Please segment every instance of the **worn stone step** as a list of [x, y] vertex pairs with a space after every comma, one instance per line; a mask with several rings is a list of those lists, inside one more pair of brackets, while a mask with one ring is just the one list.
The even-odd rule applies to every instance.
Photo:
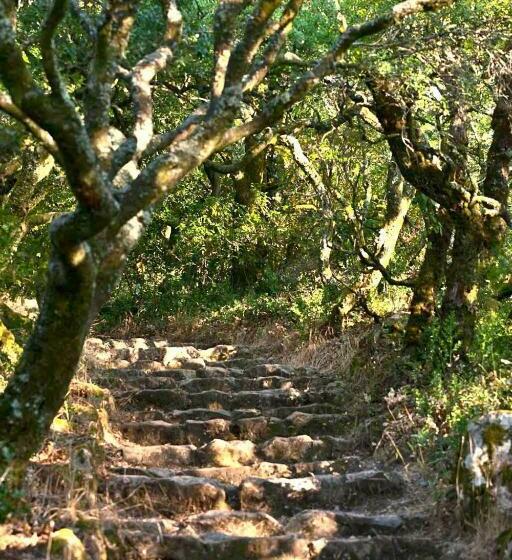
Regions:
[[261, 512], [227, 511], [216, 510], [184, 517], [180, 516], [179, 521], [165, 518], [104, 518], [99, 520], [99, 524], [107, 535], [116, 535], [117, 538], [122, 537], [122, 532], [142, 531], [157, 541], [161, 539], [163, 535], [170, 536], [180, 534], [185, 534], [191, 536], [216, 533], [228, 536], [249, 537], [257, 537], [278, 535], [284, 531], [281, 523], [269, 515]]
[[238, 485], [243, 483], [246, 479], [254, 477], [261, 478], [272, 478], [276, 477], [289, 478], [314, 474], [325, 474], [335, 472], [343, 472], [346, 467], [344, 461], [322, 461], [306, 463], [301, 463], [289, 465], [280, 463], [275, 463], [261, 462], [251, 466], [235, 467], [207, 467], [188, 469], [179, 472], [179, 474], [193, 476], [211, 478], [223, 482]]
[[264, 364], [270, 360], [265, 358], [245, 357], [234, 357], [221, 361], [217, 361], [207, 360], [206, 363], [207, 366], [215, 367], [234, 368], [238, 368], [243, 369], [252, 367], [257, 365]]
[[271, 408], [286, 407], [323, 402], [330, 402], [334, 404], [341, 402], [345, 395], [338, 391], [301, 391], [293, 389], [274, 389], [255, 391], [242, 391], [235, 393], [230, 393], [214, 390], [197, 393], [188, 393], [182, 390], [154, 389], [147, 389], [122, 393], [120, 397], [121, 402], [138, 407], [158, 407], [164, 411], [187, 408], [212, 408], [225, 409], [248, 408]]
[[296, 463], [306, 461], [313, 461], [338, 459], [349, 453], [353, 450], [353, 442], [348, 438], [328, 436], [313, 438], [309, 435], [303, 435], [288, 437], [277, 436], [259, 445], [257, 449], [258, 456], [267, 461], [287, 463]]
[[304, 537], [312, 539], [382, 534], [395, 534], [406, 531], [417, 531], [426, 523], [426, 516], [422, 514], [413, 514], [406, 512], [402, 514], [373, 514], [357, 513], [349, 511], [309, 510], [304, 510], [290, 519], [284, 526], [284, 532], [298, 534]]
[[167, 468], [194, 465], [197, 464], [198, 458], [197, 451], [197, 447], [192, 445], [177, 445], [166, 444], [164, 445], [144, 446], [138, 445], [125, 445], [120, 448], [121, 456], [123, 461], [131, 465], [150, 466], [161, 468]]
[[334, 507], [343, 509], [356, 504], [366, 503], [370, 496], [376, 495], [397, 496], [404, 490], [404, 480], [395, 473], [388, 473], [377, 470], [370, 470], [340, 475], [320, 475], [312, 477], [292, 479], [281, 478], [271, 479], [248, 479], [240, 486], [240, 498], [242, 510], [262, 511], [274, 515], [288, 514], [298, 512], [302, 509], [312, 507]]
[[234, 390], [239, 391], [255, 391], [263, 389], [274, 389], [303, 388], [295, 377], [294, 379], [274, 376], [272, 377], [244, 378], [245, 377], [213, 377], [197, 378], [180, 384], [181, 388], [190, 392], [198, 392], [210, 390], [216, 390], [229, 392]]
[[193, 531], [198, 534], [213, 533], [220, 533], [225, 535], [229, 535], [247, 537], [253, 537], [272, 536], [281, 533], [283, 529], [281, 524], [275, 519], [267, 514], [260, 512], [230, 511], [212, 511], [187, 518], [184, 522], [187, 531]]
[[202, 478], [214, 479], [229, 484], [238, 485], [248, 478], [294, 478], [308, 476], [312, 474], [324, 474], [343, 473], [351, 470], [363, 468], [360, 458], [355, 456], [341, 458], [337, 460], [304, 462], [290, 464], [278, 463], [272, 463], [263, 461], [252, 465], [229, 467], [182, 467], [176, 464], [173, 469], [166, 467], [158, 467], [152, 464], [148, 467], [140, 466], [120, 466], [111, 468], [112, 473], [124, 475], [148, 476], [154, 478], [166, 478], [176, 476], [192, 476]]
[[173, 424], [163, 421], [133, 422], [125, 424], [120, 427], [123, 436], [132, 441], [140, 444], [155, 445], [169, 443], [175, 445], [184, 445], [188, 444], [201, 445], [217, 438], [226, 439], [235, 439], [235, 437], [230, 431], [232, 425], [231, 421], [219, 418], [203, 421], [189, 420], [183, 423]]
[[416, 531], [424, 522], [424, 518], [405, 513], [400, 515], [378, 514], [373, 515], [350, 512], [319, 510], [307, 510], [289, 519], [283, 519], [284, 524], [264, 512], [226, 511], [216, 510], [185, 517], [181, 516], [179, 521], [163, 518], [129, 518], [125, 519], [115, 518], [106, 518], [101, 520], [101, 525], [105, 532], [142, 530], [156, 537], [184, 534], [190, 536], [210, 534], [215, 533], [227, 536], [248, 537], [256, 537], [294, 534], [299, 538], [312, 540], [374, 535], [396, 535], [408, 531]]
[[[266, 409], [248, 408], [229, 410], [221, 409], [199, 408], [193, 408], [186, 410], [177, 410], [166, 412], [158, 410], [151, 410], [133, 411], [130, 415], [132, 421], [139, 421], [162, 420], [171, 423], [178, 421], [183, 421], [192, 419], [197, 420], [208, 420], [216, 418], [221, 418], [229, 420], [238, 420], [244, 418], [252, 418], [264, 416], [284, 419], [294, 413], [319, 414], [342, 414], [343, 412], [340, 407], [327, 403], [313, 403], [313, 404], [290, 407], [283, 407]], [[351, 421], [347, 415], [347, 423]]]
[[[148, 446], [144, 446], [133, 444], [123, 446], [121, 450], [122, 459], [130, 465], [151, 466], [162, 468], [172, 468], [190, 466], [236, 467], [253, 465], [263, 462], [290, 464], [307, 463], [321, 461], [342, 460], [345, 455], [353, 450], [353, 443], [350, 439], [330, 436], [313, 439], [309, 434], [290, 437], [276, 437], [257, 445], [253, 442], [246, 440], [236, 440], [228, 441], [221, 439], [215, 439], [199, 448], [193, 445], [173, 445], [169, 444]], [[353, 455], [348, 455], [348, 459], [352, 460]]]
[[122, 504], [132, 506], [137, 510], [156, 511], [163, 515], [188, 514], [213, 510], [229, 510], [228, 495], [235, 496], [235, 488], [212, 479], [183, 476], [178, 476], [163, 478], [135, 475], [119, 475], [111, 474], [105, 484], [105, 488], [110, 498], [118, 505]]
[[166, 362], [179, 359], [183, 359], [187, 360], [193, 358], [197, 358], [201, 356], [198, 350], [191, 346], [176, 346], [160, 345], [157, 347], [141, 348], [139, 351], [139, 359], [158, 361], [166, 365]]
[[230, 421], [225, 418], [214, 418], [207, 420], [187, 420], [183, 422], [174, 423], [158, 420], [142, 422], [131, 422], [123, 424], [120, 428], [124, 436], [132, 441], [141, 444], [155, 445], [168, 443], [176, 445], [190, 444], [200, 446], [214, 439], [222, 438], [227, 440], [240, 439], [260, 442], [276, 436], [288, 437], [297, 435], [306, 434], [313, 436], [320, 435], [330, 435], [339, 436], [346, 427], [346, 416], [329, 414], [320, 415], [295, 412], [285, 419], [281, 419], [261, 416]]
[[236, 391], [259, 391], [269, 389], [283, 389], [312, 390], [321, 388], [326, 386], [331, 379], [313, 378], [306, 376], [296, 376], [288, 378], [275, 376], [253, 378], [226, 376], [198, 376], [194, 370], [181, 370], [178, 379], [170, 375], [163, 376], [159, 374], [168, 372], [153, 371], [151, 375], [143, 372], [139, 374], [113, 377], [103, 383], [113, 389], [135, 390], [144, 389], [179, 389], [191, 393], [197, 393], [214, 390], [229, 393]]
[[261, 537], [238, 537], [208, 534], [200, 538], [191, 536], [164, 536], [161, 543], [149, 549], [148, 558], [166, 560], [314, 560], [437, 560], [441, 557], [439, 547], [430, 539], [408, 537], [384, 536], [310, 540], [292, 535]]
[[153, 378], [153, 377], [174, 379], [176, 381], [185, 381], [190, 379], [194, 379], [197, 375], [197, 370], [179, 368], [168, 370], [163, 369], [158, 371], [139, 369], [141, 368], [127, 368], [125, 369], [109, 369], [105, 371], [102, 377], [102, 382], [114, 387], [121, 383], [125, 383], [129, 381], [144, 378]]

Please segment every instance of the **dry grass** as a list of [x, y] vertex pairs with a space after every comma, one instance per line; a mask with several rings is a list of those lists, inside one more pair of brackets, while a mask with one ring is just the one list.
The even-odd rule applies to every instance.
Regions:
[[511, 557], [509, 552], [508, 554], [499, 553], [497, 544], [498, 538], [505, 531], [510, 530], [510, 519], [496, 513], [489, 515], [474, 524], [473, 529], [464, 536], [461, 542], [461, 547], [463, 551], [461, 558], [468, 560], [488, 560], [507, 559]]
[[283, 356], [286, 362], [294, 366], [308, 366], [328, 372], [332, 372], [341, 375], [349, 371], [355, 357], [359, 353], [361, 341], [367, 336], [369, 330], [366, 326], [358, 329], [356, 328], [345, 332], [341, 338], [328, 338], [318, 335], [311, 339], [307, 343], [303, 343], [292, 349], [288, 349], [287, 355]]

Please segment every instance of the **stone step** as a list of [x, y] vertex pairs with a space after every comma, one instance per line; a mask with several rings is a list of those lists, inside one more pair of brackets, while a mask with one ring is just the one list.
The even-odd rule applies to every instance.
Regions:
[[255, 465], [264, 462], [288, 464], [305, 463], [320, 461], [340, 460], [353, 449], [353, 442], [349, 439], [339, 437], [327, 436], [314, 439], [308, 435], [289, 437], [276, 437], [260, 444], [245, 440], [236, 440], [228, 441], [221, 439], [215, 439], [198, 449], [195, 445], [173, 445], [169, 444], [149, 446], [133, 445], [126, 445], [122, 447], [122, 459], [130, 465], [151, 466], [162, 468], [174, 468], [188, 466], [238, 467]]
[[181, 379], [176, 379], [172, 376], [160, 376], [161, 371], [156, 371], [152, 374], [132, 375], [126, 375], [109, 380], [110, 387], [129, 389], [173, 389], [178, 388], [191, 393], [195, 393], [213, 390], [226, 392], [241, 391], [255, 391], [269, 389], [289, 389], [294, 388], [300, 390], [322, 388], [332, 381], [331, 377], [321, 377], [313, 378], [306, 376], [281, 377], [277, 376], [262, 377], [224, 376], [205, 376], [191, 375], [192, 370], [179, 370], [182, 377], [186, 371], [187, 378]]
[[401, 532], [412, 532], [417, 531], [425, 525], [427, 517], [424, 513], [376, 514], [359, 513], [348, 511], [313, 510], [304, 510], [292, 517], [284, 526], [284, 532], [297, 534], [310, 539], [372, 535], [397, 534]]
[[[336, 406], [326, 402], [327, 403], [316, 403], [293, 407], [282, 407], [266, 409], [256, 409], [258, 408], [226, 410], [224, 409], [192, 408], [187, 410], [177, 410], [168, 412], [164, 412], [159, 410], [149, 410], [135, 411], [130, 414], [131, 421], [139, 421], [162, 420], [171, 423], [178, 421], [195, 420], [208, 420], [218, 418], [222, 418], [228, 420], [238, 420], [244, 418], [254, 418], [260, 416], [279, 418], [283, 419], [294, 413], [299, 412], [309, 414], [341, 414], [343, 410]], [[347, 415], [347, 423], [351, 421]]]
[[163, 535], [169, 536], [179, 534], [198, 535], [216, 533], [231, 536], [252, 537], [271, 536], [281, 534], [283, 530], [282, 524], [267, 514], [260, 512], [226, 511], [216, 510], [180, 518], [179, 521], [163, 518], [129, 518], [125, 519], [115, 518], [108, 518], [100, 520], [100, 524], [103, 530], [107, 535], [114, 533], [121, 537], [124, 531], [142, 531], [156, 540], [161, 539]]
[[147, 476], [154, 478], [163, 478], [177, 476], [190, 476], [215, 479], [221, 482], [238, 485], [248, 478], [291, 478], [304, 477], [313, 474], [326, 474], [341, 473], [362, 468], [362, 463], [360, 458], [356, 456], [348, 456], [337, 460], [325, 461], [316, 461], [288, 464], [267, 462], [263, 461], [253, 465], [229, 467], [193, 467], [189, 466], [184, 468], [177, 466], [173, 469], [163, 467], [123, 466], [113, 467], [110, 471], [116, 474], [126, 475]]
[[197, 450], [196, 446], [190, 445], [183, 445], [177, 446], [168, 444], [166, 445], [147, 446], [133, 445], [126, 445], [122, 446], [121, 451], [122, 459], [130, 465], [153, 466], [159, 468], [177, 467], [197, 464]]
[[137, 391], [127, 391], [119, 396], [121, 403], [137, 407], [157, 407], [164, 411], [187, 408], [213, 408], [224, 409], [249, 408], [272, 408], [297, 406], [314, 403], [327, 402], [334, 404], [343, 402], [344, 394], [339, 391], [300, 391], [293, 389], [272, 389], [256, 391], [242, 391], [235, 393], [211, 390], [197, 393], [188, 393], [182, 390], [162, 389], [145, 389]]
[[105, 531], [120, 530], [142, 530], [156, 536], [181, 534], [200, 535], [215, 533], [230, 536], [258, 537], [288, 534], [312, 540], [375, 535], [393, 535], [416, 532], [425, 525], [426, 516], [421, 514], [411, 514], [407, 512], [399, 514], [367, 514], [348, 511], [306, 510], [290, 518], [283, 518], [279, 521], [263, 512], [231, 511], [214, 510], [185, 517], [180, 517], [179, 521], [163, 518], [154, 518], [102, 519], [101, 525]]
[[220, 361], [206, 360], [206, 365], [213, 367], [236, 368], [244, 369], [267, 363], [269, 360], [265, 358], [235, 357]]
[[243, 370], [230, 370], [223, 368], [211, 368], [207, 367], [203, 370], [198, 370], [182, 368], [167, 369], [161, 369], [157, 371], [137, 368], [115, 369], [106, 370], [102, 381], [113, 384], [120, 381], [135, 380], [143, 378], [167, 378], [175, 380], [176, 382], [185, 381], [201, 377], [235, 377], [243, 374]]
[[396, 475], [377, 470], [349, 473], [342, 475], [318, 475], [300, 478], [247, 478], [239, 485], [223, 483], [216, 479], [183, 475], [161, 477], [138, 475], [124, 475], [110, 474], [105, 484], [105, 490], [116, 505], [131, 506], [138, 511], [155, 511], [163, 515], [189, 514], [214, 510], [240, 509], [247, 511], [260, 511], [275, 516], [292, 515], [310, 507], [318, 508], [331, 507], [342, 509], [359, 504], [367, 504], [371, 497], [376, 495], [397, 496], [403, 491], [404, 482]]
[[274, 515], [297, 513], [303, 509], [313, 507], [335, 507], [341, 509], [354, 505], [367, 503], [370, 497], [375, 495], [396, 496], [401, 494], [405, 486], [404, 481], [398, 474], [376, 470], [370, 470], [340, 475], [322, 475], [292, 479], [281, 478], [271, 479], [248, 479], [240, 486], [240, 501], [242, 510], [261, 511]]
[[228, 503], [228, 495], [236, 497], [236, 487], [219, 483], [217, 480], [186, 476], [162, 477], [158, 478], [138, 475], [121, 475], [111, 474], [106, 480], [104, 489], [111, 500], [115, 502], [117, 507], [131, 506], [131, 511], [156, 511], [163, 515], [189, 514], [214, 510], [227, 510], [232, 508]]
[[202, 537], [173, 535], [174, 536], [163, 536], [162, 542], [147, 549], [147, 559], [174, 560], [379, 560], [437, 560], [441, 557], [439, 547], [430, 539], [400, 536], [382, 536], [311, 540], [291, 535], [260, 537], [236, 537], [213, 534], [208, 534]]
[[176, 445], [190, 444], [200, 446], [214, 439], [222, 438], [226, 440], [241, 439], [260, 442], [276, 436], [287, 437], [305, 434], [313, 436], [320, 435], [328, 435], [339, 436], [346, 428], [347, 419], [345, 415], [326, 414], [322, 415], [295, 412], [285, 419], [281, 419], [261, 416], [230, 421], [224, 418], [215, 418], [207, 420], [188, 420], [184, 422], [174, 423], [158, 420], [142, 422], [129, 422], [120, 426], [123, 436], [136, 443], [154, 445], [170, 443]]

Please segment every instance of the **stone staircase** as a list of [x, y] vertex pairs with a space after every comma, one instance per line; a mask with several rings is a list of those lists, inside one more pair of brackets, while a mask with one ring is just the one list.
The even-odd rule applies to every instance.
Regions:
[[332, 375], [308, 368], [285, 366], [235, 347], [221, 346], [204, 350], [157, 341], [134, 339], [127, 341], [90, 339], [87, 344], [87, 360], [96, 368], [98, 383], [111, 390], [117, 407], [111, 419], [115, 440], [105, 476], [100, 482], [99, 491], [107, 502], [115, 504], [117, 515], [102, 514], [101, 529], [115, 544], [109, 553], [112, 558], [183, 560], [357, 560], [440, 559], [444, 555], [429, 526], [432, 514], [421, 479], [395, 466], [386, 468], [375, 461], [354, 435], [354, 420], [345, 413], [343, 404], [351, 397], [341, 390]]

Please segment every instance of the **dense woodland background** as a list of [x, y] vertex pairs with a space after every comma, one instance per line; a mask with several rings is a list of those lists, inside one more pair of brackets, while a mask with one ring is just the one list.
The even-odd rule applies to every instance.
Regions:
[[[56, 384], [60, 374], [45, 376], [54, 359], [44, 349], [75, 356], [66, 365], [66, 381], [76, 365], [85, 333], [164, 334], [176, 340], [280, 344], [280, 352], [315, 347], [320, 359], [354, 383], [353, 405], [369, 414], [397, 398], [415, 418], [406, 433], [408, 452], [449, 471], [468, 419], [491, 409], [510, 408], [512, 352], [512, 253], [508, 197], [512, 151], [512, 6], [509, 0], [405, 3], [416, 15], [405, 20], [397, 14], [368, 33], [352, 26], [390, 12], [393, 1], [319, 0], [308, 2], [122, 1], [108, 4], [103, 24], [99, 2], [23, 1], [18, 5], [2, 0], [0, 6], [0, 361], [3, 383], [11, 382], [0, 408], [3, 465], [34, 452], [65, 395], [65, 391], [48, 408], [33, 402], [17, 412], [6, 404], [24, 391], [14, 381], [24, 375]], [[49, 292], [78, 294], [81, 280], [54, 280], [70, 274], [77, 248], [89, 244], [95, 252], [115, 218], [99, 219], [87, 173], [108, 175], [106, 190], [117, 196], [141, 169], [153, 169], [153, 157], [201, 153], [160, 196], [149, 197], [135, 212], [151, 209], [138, 245], [123, 252], [124, 274], [109, 296], [77, 312], [83, 300], [63, 302]], [[182, 154], [170, 141], [153, 150], [151, 141], [186, 124], [192, 113], [206, 106], [198, 121], [225, 134], [203, 154], [203, 135]], [[28, 426], [44, 408], [45, 419], [28, 445], [12, 426]], [[22, 301], [47, 299], [46, 318], [27, 317]], [[55, 309], [62, 315], [62, 329], [75, 330], [72, 343], [57, 331], [44, 335]], [[252, 80], [226, 114], [214, 108], [230, 98], [227, 89]], [[320, 73], [314, 62], [325, 58], [341, 36], [350, 41]], [[281, 95], [313, 76], [316, 83], [287, 104]], [[149, 52], [162, 56], [162, 44], [173, 51], [164, 62], [146, 59], [147, 76], [137, 63]], [[226, 49], [241, 59], [226, 70], [218, 63]], [[259, 119], [261, 124], [228, 142], [227, 134]], [[98, 249], [97, 270], [112, 257]], [[62, 215], [80, 216], [67, 232]], [[101, 130], [111, 147], [95, 142]], [[178, 8], [184, 25], [178, 38]], [[122, 164], [115, 160], [126, 147]], [[219, 75], [228, 85], [218, 87]]]

